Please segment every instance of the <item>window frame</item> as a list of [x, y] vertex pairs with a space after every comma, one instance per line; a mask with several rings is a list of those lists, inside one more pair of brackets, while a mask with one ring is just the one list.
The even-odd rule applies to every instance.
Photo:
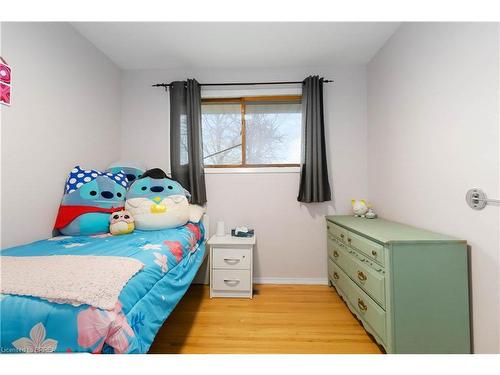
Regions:
[[290, 103], [294, 102], [298, 103], [302, 103], [302, 95], [270, 95], [268, 96], [251, 96], [229, 97], [224, 97], [216, 98], [218, 97], [202, 98], [202, 105], [206, 103], [223, 104], [230, 104], [239, 103], [241, 112], [241, 156], [242, 161], [241, 164], [232, 164], [204, 165], [204, 168], [266, 168], [275, 168], [300, 167], [300, 163], [285, 163], [263, 164], [250, 164], [246, 163], [246, 103], [251, 102], [283, 102]]

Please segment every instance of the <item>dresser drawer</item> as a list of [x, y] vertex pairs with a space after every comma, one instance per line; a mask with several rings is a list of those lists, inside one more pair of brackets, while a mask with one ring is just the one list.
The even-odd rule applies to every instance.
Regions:
[[330, 259], [328, 259], [328, 277], [332, 284], [335, 285], [337, 284], [336, 281], [338, 278], [338, 273], [335, 268], [339, 267]]
[[251, 249], [242, 249], [220, 248], [214, 248], [212, 261], [213, 263], [212, 267], [220, 269], [233, 269], [250, 270]]
[[351, 306], [359, 317], [370, 326], [373, 331], [383, 340], [385, 341], [386, 329], [386, 314], [384, 310], [380, 308], [377, 304], [350, 279], [337, 265], [333, 264], [332, 267], [335, 277], [336, 285], [345, 296]]
[[362, 319], [367, 322], [370, 326], [380, 338], [384, 341], [386, 340], [386, 312], [378, 306], [376, 302], [371, 299], [368, 295], [359, 288], [354, 287], [352, 297], [353, 301], [352, 302]]
[[329, 272], [331, 272], [331, 278], [334, 286], [340, 289], [345, 295], [345, 297], [349, 299], [349, 296], [353, 295], [352, 285], [349, 282], [349, 278], [341, 269], [337, 264], [330, 260], [329, 261]]
[[342, 268], [344, 272], [380, 304], [385, 309], [385, 276], [379, 273], [348, 252], [354, 253], [354, 251], [339, 245], [333, 252], [333, 260]]
[[327, 252], [329, 257], [332, 258], [334, 257], [334, 252], [337, 247], [339, 247], [338, 243], [335, 241], [329, 238], [327, 238]]
[[248, 291], [252, 286], [250, 270], [232, 270], [227, 269], [223, 270], [214, 270], [213, 273], [212, 285], [214, 290], [227, 291]]
[[327, 230], [329, 237], [345, 243], [346, 243], [347, 239], [347, 230], [330, 222], [327, 222]]
[[365, 238], [354, 233], [348, 231], [347, 237], [347, 241], [348, 245], [358, 250], [364, 254], [368, 257], [381, 264], [381, 265], [385, 265], [384, 252], [384, 247], [381, 245]]

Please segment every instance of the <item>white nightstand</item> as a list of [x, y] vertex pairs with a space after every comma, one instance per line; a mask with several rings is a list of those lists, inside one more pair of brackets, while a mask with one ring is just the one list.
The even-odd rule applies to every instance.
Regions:
[[253, 248], [256, 241], [255, 236], [248, 238], [234, 237], [230, 235], [220, 236], [213, 235], [207, 243], [210, 245], [210, 298], [219, 297], [252, 298], [253, 294]]

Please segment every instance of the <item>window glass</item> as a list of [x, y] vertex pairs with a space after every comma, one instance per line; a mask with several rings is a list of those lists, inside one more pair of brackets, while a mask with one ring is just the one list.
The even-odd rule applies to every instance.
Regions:
[[243, 167], [278, 166], [299, 165], [301, 156], [301, 117], [302, 119], [300, 97], [294, 96], [284, 97], [257, 97], [222, 99], [207, 99], [202, 102], [202, 132], [204, 165], [210, 167]]
[[270, 102], [256, 103], [246, 103], [246, 164], [300, 164], [301, 138], [301, 103], [268, 103]]
[[226, 103], [220, 104], [214, 103], [202, 104], [202, 126], [203, 148], [204, 164], [208, 166], [213, 165], [240, 165], [242, 162], [242, 139], [241, 130], [242, 126], [241, 119], [241, 107], [240, 103]]

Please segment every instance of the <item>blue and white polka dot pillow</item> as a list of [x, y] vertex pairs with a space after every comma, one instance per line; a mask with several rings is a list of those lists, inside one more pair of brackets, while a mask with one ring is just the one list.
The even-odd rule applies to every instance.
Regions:
[[94, 180], [99, 176], [103, 176], [107, 177], [125, 188], [128, 188], [128, 181], [123, 171], [121, 171], [118, 173], [102, 172], [94, 170], [83, 170], [77, 165], [70, 173], [68, 178], [66, 184], [65, 194], [68, 194], [78, 189], [85, 184], [90, 182]]

